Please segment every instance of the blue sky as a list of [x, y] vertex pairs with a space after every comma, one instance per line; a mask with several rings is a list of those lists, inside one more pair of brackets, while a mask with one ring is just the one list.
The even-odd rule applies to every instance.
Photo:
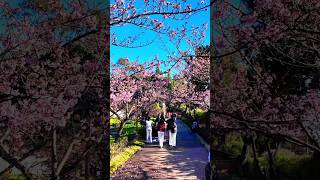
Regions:
[[[146, 42], [153, 41], [150, 45], [139, 48], [127, 48], [119, 47], [111, 45], [110, 48], [111, 62], [116, 63], [119, 58], [127, 58], [132, 61], [133, 60], [137, 60], [140, 62], [144, 62], [153, 59], [157, 54], [159, 59], [163, 60], [167, 60], [168, 51], [166, 51], [166, 48], [169, 49], [169, 52], [174, 52], [176, 48], [175, 49], [175, 45], [169, 42], [169, 38], [165, 35], [160, 35], [154, 32], [129, 25], [118, 27], [111, 27], [111, 35], [114, 31], [117, 35], [117, 39], [124, 37], [132, 36], [138, 34], [143, 33], [143, 36], [137, 41], [142, 43]], [[187, 20], [187, 27], [193, 25], [197, 26], [206, 23], [208, 24], [206, 31], [206, 37], [203, 45], [210, 45], [210, 11], [208, 7], [208, 10], [203, 12], [198, 13], [194, 15], [190, 18], [186, 20], [171, 20], [166, 22], [173, 28], [180, 28], [182, 24], [184, 24]], [[187, 48], [186, 42], [180, 47], [183, 49]], [[140, 3], [138, 8], [142, 8], [145, 6]], [[205, 0], [206, 4], [208, 4], [210, 0]], [[166, 67], [160, 67], [163, 69]], [[197, 2], [196, 0], [192, 2]]]

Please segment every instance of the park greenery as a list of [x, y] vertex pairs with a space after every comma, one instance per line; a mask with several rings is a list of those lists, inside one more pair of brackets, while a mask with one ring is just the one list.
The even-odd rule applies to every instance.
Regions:
[[[144, 128], [140, 123], [136, 124], [136, 122], [132, 120], [127, 123], [124, 127], [123, 133], [120, 138], [112, 134], [110, 136], [110, 173], [111, 175], [123, 164], [139, 150], [140, 150], [144, 143], [143, 139], [141, 136], [145, 134], [141, 133], [142, 131], [143, 133]], [[117, 118], [112, 118], [111, 125], [111, 132], [120, 122], [120, 120], [116, 119]], [[117, 138], [117, 141], [114, 139]]]
[[[1, 0], [0, 61], [0, 158], [9, 164], [7, 168], [0, 171], [0, 175], [9, 178], [39, 179], [44, 178], [55, 180], [77, 178], [92, 178], [109, 179], [109, 146], [113, 160], [111, 166], [112, 172], [140, 148], [139, 137], [143, 137], [143, 124], [140, 118], [149, 111], [153, 116], [165, 111], [164, 107], [180, 110], [187, 117], [186, 124], [198, 118], [209, 132], [204, 135], [211, 145], [211, 176], [217, 175], [221, 164], [226, 163], [224, 168], [231, 179], [260, 179], [265, 180], [290, 179], [319, 179], [320, 139], [320, 48], [319, 13], [320, 5], [318, 0], [258, 0], [254, 1], [246, 0], [232, 1], [226, 0], [196, 1], [188, 1], [144, 0], [140, 8], [135, 0], [114, 0], [109, 4], [83, 0], [73, 1], [41, 0], [21, 0], [16, 3]], [[111, 45], [132, 48], [146, 46], [152, 42], [140, 42], [143, 32], [136, 35], [124, 36], [108, 30], [117, 27], [124, 27], [129, 24], [140, 27], [142, 31], [149, 30], [169, 37], [170, 41], [176, 44], [175, 53], [169, 51], [167, 60], [155, 58], [143, 63], [123, 58], [115, 63], [110, 63], [107, 46]], [[203, 45], [206, 25], [173, 27], [170, 23], [180, 20], [186, 20], [196, 13], [205, 11], [211, 6], [211, 28], [217, 33], [212, 35], [212, 46]], [[22, 161], [31, 157], [43, 159], [37, 166], [46, 168], [40, 170], [40, 176], [33, 172]], [[189, 45], [188, 49], [181, 49], [182, 40]], [[10, 172], [13, 168], [18, 169], [20, 176]], [[160, 68], [161, 63], [169, 66], [164, 70]], [[121, 154], [116, 153], [119, 149], [123, 150]]]
[[[140, 150], [142, 146], [144, 143], [139, 141], [135, 141], [132, 145], [127, 145], [124, 147], [120, 148], [119, 145], [120, 144], [114, 145], [116, 144], [111, 142], [110, 156], [111, 154], [110, 165], [110, 174], [114, 173], [117, 169], [118, 168], [123, 164], [135, 153], [139, 150]], [[115, 153], [114, 150], [115, 150], [121, 153]], [[118, 147], [115, 147], [116, 146]]]

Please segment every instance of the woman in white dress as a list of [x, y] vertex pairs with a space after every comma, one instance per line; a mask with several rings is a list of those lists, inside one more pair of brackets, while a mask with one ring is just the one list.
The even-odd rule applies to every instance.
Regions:
[[152, 143], [152, 122], [149, 117], [146, 119], [146, 142], [148, 143]]

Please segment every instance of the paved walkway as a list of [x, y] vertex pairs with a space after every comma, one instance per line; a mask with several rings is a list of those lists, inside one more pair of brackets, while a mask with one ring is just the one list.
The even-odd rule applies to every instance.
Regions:
[[115, 172], [111, 179], [117, 180], [120, 179], [187, 179], [189, 180], [194, 179], [198, 179], [202, 180], [205, 179], [205, 166], [208, 160], [208, 152], [186, 125], [182, 121], [178, 120], [177, 121], [178, 132], [177, 137], [177, 148], [174, 150], [169, 150], [166, 148], [160, 149], [158, 145], [159, 144], [147, 145], [132, 158], [129, 160], [121, 167]]

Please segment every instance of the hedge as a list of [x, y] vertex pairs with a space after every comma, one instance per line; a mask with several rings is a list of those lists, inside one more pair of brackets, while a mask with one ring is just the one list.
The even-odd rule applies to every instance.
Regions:
[[112, 174], [122, 165], [133, 156], [136, 152], [140, 150], [144, 144], [143, 142], [139, 141], [135, 141], [132, 145], [125, 148], [124, 149], [121, 153], [118, 154], [110, 160], [110, 174]]

